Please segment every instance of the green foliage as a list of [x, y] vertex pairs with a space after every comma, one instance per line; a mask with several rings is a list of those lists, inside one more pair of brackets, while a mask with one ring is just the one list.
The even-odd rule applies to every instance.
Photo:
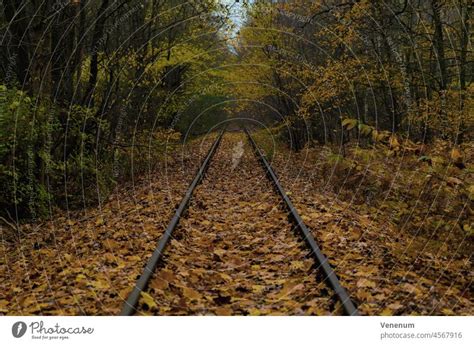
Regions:
[[46, 215], [50, 206], [57, 203], [74, 205], [88, 201], [97, 196], [97, 189], [104, 192], [110, 184], [109, 174], [111, 170], [96, 161], [96, 133], [106, 136], [109, 128], [105, 122], [94, 118], [92, 109], [75, 106], [68, 111], [57, 108], [42, 99], [37, 104], [23, 92], [0, 84], [0, 182], [3, 187], [0, 193], [0, 205], [3, 212], [20, 217], [40, 218]]
[[202, 95], [186, 108], [182, 112], [178, 112], [173, 119], [179, 117], [177, 123], [176, 128], [179, 132], [194, 136], [204, 134], [222, 122], [227, 118], [227, 115], [223, 108], [225, 104], [226, 98], [222, 96]]
[[8, 88], [4, 85], [0, 85], [0, 183], [3, 187], [0, 193], [0, 207], [11, 214], [18, 212], [19, 214], [26, 213], [31, 216], [40, 216], [45, 213], [47, 204], [50, 199], [50, 195], [43, 184], [37, 183], [45, 163], [50, 163], [46, 151], [46, 142], [53, 125], [47, 119], [48, 115], [43, 107], [35, 106], [31, 98], [23, 92], [13, 88]]

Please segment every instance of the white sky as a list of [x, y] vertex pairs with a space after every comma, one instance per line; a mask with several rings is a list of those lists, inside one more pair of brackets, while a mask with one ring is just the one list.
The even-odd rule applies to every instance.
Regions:
[[236, 3], [235, 0], [220, 0], [220, 2], [227, 5], [231, 5], [234, 4], [232, 8], [231, 14], [231, 18], [235, 24], [239, 27], [242, 25], [245, 15], [245, 10], [242, 5], [242, 4], [244, 0], [240, 0], [239, 3]]

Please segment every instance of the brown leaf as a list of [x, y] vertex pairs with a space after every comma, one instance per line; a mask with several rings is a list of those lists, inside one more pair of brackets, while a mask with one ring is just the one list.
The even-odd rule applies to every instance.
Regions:
[[168, 281], [167, 281], [163, 279], [155, 278], [155, 280], [154, 278], [150, 284], [150, 287], [160, 291], [168, 289], [169, 285]]
[[361, 278], [363, 279], [359, 279], [357, 283], [357, 287], [361, 288], [365, 287], [370, 288], [374, 288], [376, 287], [376, 283], [373, 281], [367, 280], [369, 279]]
[[184, 297], [185, 297], [191, 300], [197, 300], [201, 298], [202, 298], [201, 294], [197, 291], [191, 288], [185, 287], [182, 288]]
[[215, 311], [217, 316], [231, 316], [233, 313], [232, 309], [228, 307], [217, 307]]

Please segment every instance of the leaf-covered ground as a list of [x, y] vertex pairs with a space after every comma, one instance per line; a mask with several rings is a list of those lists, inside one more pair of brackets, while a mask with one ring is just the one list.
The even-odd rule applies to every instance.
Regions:
[[[424, 220], [429, 225], [429, 216], [443, 218], [448, 222], [455, 223], [460, 221], [459, 211], [470, 207], [459, 190], [454, 188], [448, 191], [452, 203], [457, 202], [461, 205], [454, 214], [439, 214], [426, 212], [436, 203], [443, 203], [438, 190], [434, 190], [435, 197], [425, 200], [414, 193], [417, 182], [426, 167], [409, 161], [411, 165], [405, 166], [406, 157], [374, 160], [373, 164], [361, 163], [365, 169], [348, 169], [341, 180], [336, 179], [337, 163], [327, 164], [327, 154], [322, 147], [300, 151], [297, 155], [281, 147], [274, 151], [268, 143], [267, 150], [273, 152], [273, 164], [285, 189], [289, 192], [294, 203], [337, 272], [343, 284], [358, 305], [362, 314], [373, 315], [472, 315], [474, 311], [474, 297], [472, 259], [472, 238], [451, 227], [447, 230], [426, 226], [428, 234], [419, 230], [414, 234], [391, 220], [387, 211], [383, 206], [379, 208], [367, 201], [356, 202], [357, 197], [364, 195], [366, 184], [382, 180], [385, 174], [389, 182], [380, 192], [396, 193], [398, 189], [413, 198], [405, 201], [413, 203], [411, 216], [416, 213], [413, 208], [424, 208]], [[447, 178], [457, 176], [464, 179], [469, 186], [469, 172], [451, 169]], [[355, 180], [350, 179], [358, 172], [365, 175]], [[383, 195], [383, 201], [392, 202], [388, 195]], [[261, 138], [260, 142], [263, 146], [268, 139]]]
[[309, 252], [299, 240], [281, 206], [279, 197], [274, 192], [256, 158], [242, 135], [226, 134], [205, 179], [196, 191], [187, 215], [175, 232], [175, 237], [168, 249], [163, 266], [152, 279], [149, 290], [143, 295], [140, 312], [147, 314], [198, 315], [204, 314], [231, 315], [315, 315], [331, 313], [334, 309], [325, 284], [317, 281], [312, 259], [308, 257]]
[[[140, 302], [140, 314], [181, 315], [266, 315], [270, 314], [303, 315], [339, 314], [340, 310], [312, 267], [307, 251], [290, 224], [278, 198], [252, 153], [244, 135], [240, 133], [228, 133], [224, 138], [205, 179], [196, 191], [189, 208], [166, 252], [165, 259], [156, 272]], [[106, 315], [117, 314], [159, 239], [213, 138], [202, 141], [195, 141], [185, 153], [176, 152], [175, 159], [133, 185], [122, 186], [99, 208], [65, 216], [60, 214], [48, 223], [22, 225], [20, 237], [2, 228], [0, 267], [0, 313], [11, 315]], [[472, 315], [474, 311], [472, 284], [473, 273], [470, 252], [459, 251], [449, 242], [442, 244], [401, 230], [394, 224], [365, 206], [342, 199], [317, 172], [318, 155], [293, 154], [277, 146], [274, 150], [273, 165], [290, 196], [339, 276], [342, 284], [354, 299], [363, 315]]]
[[213, 135], [206, 139], [193, 142], [189, 147], [179, 148], [172, 157], [158, 167], [155, 172], [132, 184], [121, 186], [102, 207], [68, 215], [59, 213], [52, 221], [39, 224], [25, 224], [20, 229], [22, 234], [19, 238], [9, 229], [2, 228], [2, 241], [0, 245], [0, 314], [12, 315], [110, 315], [118, 313], [137, 276], [141, 274], [144, 263], [149, 257], [194, 174], [214, 139]]

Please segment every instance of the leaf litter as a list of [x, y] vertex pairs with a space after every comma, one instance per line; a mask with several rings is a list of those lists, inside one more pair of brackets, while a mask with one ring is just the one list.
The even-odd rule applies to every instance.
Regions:
[[[203, 182], [196, 190], [187, 213], [174, 233], [174, 239], [166, 250], [166, 257], [160, 269], [173, 273], [171, 282], [164, 276], [159, 268], [152, 279], [148, 292], [154, 299], [158, 307], [150, 309], [143, 300], [139, 313], [162, 315], [328, 315], [341, 312], [336, 310], [332, 294], [318, 277], [308, 250], [293, 229], [279, 197], [274, 191], [257, 159], [242, 134], [230, 134], [225, 135]], [[154, 288], [162, 278], [169, 284], [166, 289]], [[235, 164], [235, 156], [239, 156], [239, 163]]]
[[[242, 134], [226, 134], [206, 178], [196, 192], [189, 209], [167, 250], [165, 260], [156, 272], [141, 300], [140, 312], [144, 314], [175, 315], [321, 315], [339, 312], [326, 286], [319, 281], [305, 250], [294, 233], [277, 197], [249, 149]], [[172, 159], [132, 185], [120, 186], [100, 208], [90, 208], [67, 216], [58, 211], [49, 222], [21, 225], [21, 238], [14, 243], [3, 237], [0, 248], [0, 315], [106, 315], [117, 314], [164, 230], [214, 136], [200, 142], [194, 142], [182, 154], [174, 152]], [[291, 154], [279, 147], [272, 163], [284, 187], [346, 288], [363, 315], [471, 315], [474, 311], [472, 284], [473, 274], [471, 258], [446, 246], [433, 246], [423, 238], [399, 230], [392, 223], [374, 215], [370, 209], [341, 200], [338, 194], [329, 191], [315, 172], [318, 162], [300, 154]]]
[[313, 154], [312, 149], [304, 150], [296, 154], [280, 146], [278, 151], [273, 156], [272, 164], [284, 188], [291, 193], [292, 201], [334, 268], [336, 273], [363, 315], [473, 315], [474, 309], [472, 254], [459, 252], [459, 246], [446, 242], [441, 246], [434, 246], [432, 241], [422, 236], [413, 235], [402, 230], [364, 204], [360, 205], [343, 200], [340, 194], [332, 192], [328, 183], [322, 179], [320, 174], [330, 174], [331, 172], [318, 171], [321, 158], [319, 151]]
[[153, 173], [124, 186], [120, 186], [104, 203], [102, 208], [89, 208], [67, 216], [59, 210], [49, 222], [21, 225], [22, 236], [18, 242], [7, 241], [3, 236], [0, 245], [0, 315], [111, 315], [118, 314], [136, 279], [141, 273], [144, 263], [151, 254], [174, 212], [175, 208], [193, 177], [190, 171], [195, 171], [217, 135], [213, 134], [208, 137], [194, 141], [178, 150], [173, 151], [166, 161], [157, 166]]

